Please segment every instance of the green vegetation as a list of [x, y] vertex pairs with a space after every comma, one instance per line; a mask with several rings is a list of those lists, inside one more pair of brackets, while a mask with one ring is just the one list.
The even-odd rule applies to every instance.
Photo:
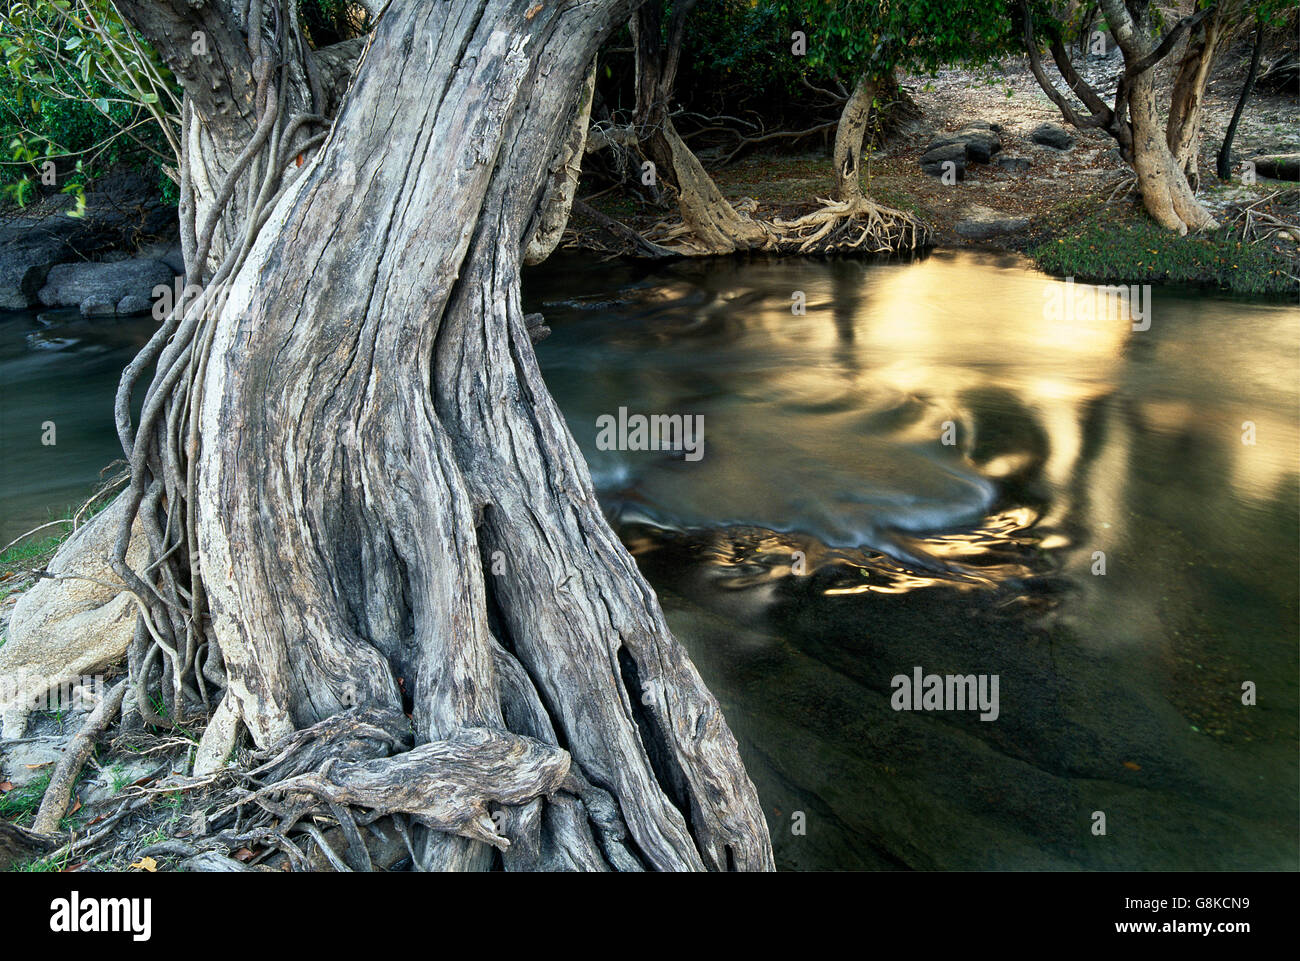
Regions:
[[44, 190], [73, 194], [81, 207], [87, 182], [117, 165], [153, 168], [163, 197], [175, 202], [177, 190], [165, 169], [174, 165], [178, 143], [179, 89], [171, 75], [145, 43], [121, 21], [108, 0], [34, 0], [9, 4], [0, 17], [0, 45], [6, 57], [6, 68], [0, 71], [0, 148], [5, 158], [0, 164], [0, 186], [11, 200], [24, 205]]
[[[61, 521], [71, 521], [81, 512], [80, 523], [84, 523], [111, 503], [112, 498], [102, 496], [111, 488], [105, 488], [95, 495], [90, 504], [66, 508], [60, 517], [51, 517], [52, 525], [0, 551], [0, 603], [15, 591], [26, 589], [31, 583], [29, 572], [45, 567], [63, 542], [73, 531], [73, 523], [55, 523]], [[0, 631], [0, 647], [5, 643], [5, 634]]]
[[862, 72], [886, 78], [899, 69], [914, 72], [929, 72], [952, 63], [977, 63], [1015, 47], [1015, 36], [1003, 5], [982, 0], [911, 0], [868, 3], [855, 0], [770, 0], [771, 4], [808, 35], [808, 69], [836, 76], [849, 87]]
[[1165, 283], [1215, 287], [1239, 294], [1296, 295], [1296, 244], [1289, 240], [1245, 242], [1224, 228], [1208, 233], [1182, 237], [1157, 225], [1138, 208], [1105, 204], [1093, 196], [1061, 207], [1051, 216], [1042, 233], [1048, 237], [1033, 244], [1026, 251], [1042, 270], [1058, 276], [1071, 276], [1085, 282]]
[[24, 786], [0, 794], [0, 817], [21, 825], [28, 821], [35, 815], [50, 779], [50, 772], [44, 772]]

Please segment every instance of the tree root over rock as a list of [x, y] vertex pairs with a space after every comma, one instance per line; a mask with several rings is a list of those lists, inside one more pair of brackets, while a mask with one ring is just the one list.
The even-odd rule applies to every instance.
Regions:
[[[408, 814], [425, 827], [483, 841], [504, 852], [511, 842], [499, 832], [487, 809], [490, 801], [513, 806], [555, 793], [566, 781], [571, 761], [566, 751], [525, 736], [479, 728], [463, 728], [446, 739], [425, 743], [399, 754], [362, 761], [339, 760], [336, 752], [317, 769], [276, 781], [228, 805], [220, 814], [251, 802], [262, 803], [267, 810], [283, 816], [291, 825], [322, 803], [336, 816], [348, 835], [351, 817], [344, 809], [347, 805], [370, 809], [372, 818], [393, 813]], [[291, 763], [295, 756], [291, 752], [281, 764]], [[348, 732], [352, 744], [362, 743]], [[276, 794], [283, 799], [277, 802], [268, 800]]]
[[[168, 776], [146, 787], [130, 788], [120, 806], [85, 837], [73, 839], [47, 857], [118, 860], [127, 851], [134, 862], [145, 857], [166, 858], [184, 870], [238, 872], [253, 870], [315, 870], [366, 871], [424, 867], [423, 840], [446, 832], [487, 843], [499, 851], [508, 870], [644, 870], [643, 864], [626, 843], [627, 829], [613, 796], [588, 782], [567, 751], [531, 736], [484, 728], [461, 728], [445, 738], [415, 745], [408, 717], [388, 708], [354, 708], [286, 736], [272, 748], [246, 759], [255, 766], [232, 766], [206, 777]], [[152, 798], [186, 796], [194, 815], [176, 822], [175, 835], [141, 844], [122, 843], [133, 815], [146, 815]], [[34, 834], [47, 851], [55, 842]]]

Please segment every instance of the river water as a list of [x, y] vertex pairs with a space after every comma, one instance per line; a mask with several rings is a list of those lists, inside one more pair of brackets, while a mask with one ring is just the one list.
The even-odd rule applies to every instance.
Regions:
[[[525, 309], [542, 311], [554, 332], [537, 353], [612, 520], [660, 596], [671, 625], [721, 702], [760, 793], [781, 868], [1058, 869], [1297, 869], [1298, 601], [1300, 597], [1300, 309], [1168, 288], [1151, 290], [1148, 329], [1109, 309], [1060, 309], [1081, 294], [1011, 256], [940, 252], [913, 264], [806, 261], [710, 261], [641, 268], [563, 258], [525, 274]], [[0, 535], [7, 539], [83, 497], [97, 471], [117, 454], [109, 410], [116, 375], [153, 323], [40, 323], [29, 314], [0, 317], [0, 382], [4, 383]], [[997, 676], [997, 719], [969, 710], [895, 710], [895, 677], [921, 674]], [[599, 425], [630, 415], [681, 415], [703, 425], [702, 453], [601, 449]], [[56, 421], [57, 445], [41, 445], [41, 423]]]

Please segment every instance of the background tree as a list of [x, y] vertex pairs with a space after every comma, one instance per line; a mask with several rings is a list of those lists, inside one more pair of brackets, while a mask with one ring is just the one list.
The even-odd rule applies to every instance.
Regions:
[[[1245, 0], [1202, 0], [1166, 30], [1161, 10], [1148, 0], [1101, 0], [1100, 7], [1122, 53], [1124, 65], [1113, 104], [1108, 105], [1077, 71], [1070, 58], [1066, 42], [1077, 33], [1084, 7], [1061, 8], [1051, 4], [1018, 0], [1017, 11], [1032, 70], [1041, 87], [1060, 109], [1066, 121], [1078, 127], [1101, 129], [1114, 137], [1125, 160], [1133, 164], [1143, 204], [1156, 223], [1180, 233], [1216, 226], [1213, 218], [1194, 196], [1198, 182], [1197, 155], [1204, 91], [1214, 56], [1230, 30], [1242, 21], [1251, 7]], [[1156, 69], [1180, 48], [1169, 103], [1163, 112], [1157, 98]], [[1060, 75], [1086, 112], [1079, 111], [1054, 85], [1042, 65], [1039, 48], [1045, 42]]]
[[1298, 15], [1294, 5], [1282, 0], [1264, 0], [1254, 8], [1254, 16], [1243, 18], [1243, 27], [1253, 27], [1254, 39], [1247, 73], [1216, 158], [1216, 174], [1222, 181], [1230, 178], [1232, 165], [1232, 147], [1241, 118], [1254, 88], [1266, 39], [1271, 30], [1283, 30], [1289, 21], [1294, 25]]
[[[892, 252], [914, 249], [925, 243], [924, 227], [908, 214], [876, 204], [861, 194], [826, 204], [822, 209], [793, 220], [754, 218], [755, 204], [742, 209], [729, 202], [678, 132], [672, 118], [673, 93], [689, 14], [697, 0], [681, 0], [668, 10], [666, 0], [650, 0], [639, 7], [630, 26], [636, 58], [635, 137], [653, 166], [654, 173], [674, 194], [683, 222], [651, 236], [651, 240], [681, 253], [710, 255], [757, 249], [807, 253], [837, 251]], [[775, 56], [798, 56], [785, 40]]]
[[175, 164], [180, 148], [180, 91], [166, 67], [137, 33], [125, 26], [108, 0], [61, 1], [9, 3], [0, 13], [0, 42], [7, 64], [0, 76], [0, 137], [10, 158], [0, 171], [0, 182], [17, 202], [24, 203], [48, 184], [46, 161], [53, 162], [58, 187], [84, 201], [84, 184], [111, 166], [126, 161], [151, 163], [167, 180], [163, 193], [173, 198], [178, 177]]
[[983, 62], [1012, 47], [1003, 4], [989, 0], [888, 0], [881, 2], [855, 0], [772, 0], [791, 25], [807, 34], [808, 54], [801, 62], [807, 73], [835, 79], [850, 89], [837, 129], [834, 148], [837, 201], [856, 202], [861, 198], [862, 149], [870, 118], [898, 94], [898, 73], [928, 73], [944, 65]]

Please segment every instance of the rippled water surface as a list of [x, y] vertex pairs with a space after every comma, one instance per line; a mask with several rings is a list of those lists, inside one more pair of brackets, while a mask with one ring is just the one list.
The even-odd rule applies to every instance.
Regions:
[[[760, 791], [783, 867], [1050, 868], [1297, 868], [1297, 467], [1300, 456], [1300, 309], [1155, 288], [1150, 329], [1138, 333], [1114, 311], [1052, 311], [1065, 288], [1013, 258], [941, 253], [914, 265], [796, 262], [679, 264], [651, 272], [553, 267], [530, 277], [525, 293], [555, 331], [538, 355], [608, 508], [725, 711]], [[971, 713], [894, 712], [890, 680], [919, 666], [927, 673], [999, 675], [1000, 717], [984, 723]], [[704, 415], [704, 454], [697, 462], [665, 452], [598, 450], [596, 419], [623, 406], [631, 413]], [[1243, 680], [1258, 686], [1258, 706], [1241, 705]], [[792, 315], [793, 292], [805, 293], [807, 313]], [[793, 812], [804, 812], [807, 834], [793, 835]], [[1106, 814], [1106, 836], [1092, 834], [1096, 811]], [[1243, 444], [1244, 423], [1254, 424], [1254, 445]]]
[[[637, 269], [570, 259], [549, 263], [525, 276], [526, 309], [542, 311], [554, 332], [537, 353], [610, 515], [660, 596], [672, 626], [722, 703], [768, 814], [780, 865], [787, 868], [1297, 868], [1297, 627], [1300, 437], [1300, 309], [1156, 288], [1150, 330], [1136, 332], [1114, 312], [1056, 320], [1044, 309], [1063, 288], [1013, 258], [941, 253], [914, 264], [719, 261]], [[126, 323], [0, 315], [0, 381], [3, 391], [0, 535], [7, 539], [75, 503], [117, 451], [110, 404], [119, 370], [154, 327], [149, 319]], [[999, 675], [1000, 716], [986, 723], [970, 712], [894, 712], [890, 680], [919, 666], [925, 673]], [[634, 413], [703, 416], [704, 456], [597, 449], [597, 417]], [[42, 422], [56, 421], [57, 445], [40, 445]], [[1241, 705], [1242, 682], [1257, 685], [1258, 705]], [[791, 314], [794, 292], [806, 295], [806, 314]], [[1094, 836], [1095, 811], [1106, 814], [1106, 835]], [[794, 813], [802, 812], [806, 834], [791, 833]]]

